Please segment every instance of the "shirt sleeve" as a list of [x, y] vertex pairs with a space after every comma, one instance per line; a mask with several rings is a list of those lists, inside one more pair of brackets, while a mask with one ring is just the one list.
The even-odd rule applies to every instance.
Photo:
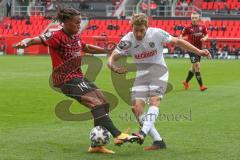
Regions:
[[167, 32], [161, 29], [159, 29], [158, 32], [160, 36], [160, 39], [161, 43], [167, 43], [171, 42], [172, 38], [172, 36]]
[[120, 55], [126, 56], [130, 54], [130, 50], [132, 45], [131, 39], [127, 36], [129, 35], [125, 35], [118, 44], [114, 51], [118, 52]]
[[50, 47], [55, 47], [59, 46], [60, 42], [59, 38], [57, 36], [56, 32], [48, 32], [44, 34], [39, 36], [39, 37], [42, 41], [43, 44]]

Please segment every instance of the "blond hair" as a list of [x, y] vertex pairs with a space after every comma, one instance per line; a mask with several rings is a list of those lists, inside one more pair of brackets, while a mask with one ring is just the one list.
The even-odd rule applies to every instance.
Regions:
[[198, 15], [199, 18], [200, 16], [201, 15], [197, 12], [195, 11], [191, 13], [191, 17], [193, 15]]
[[143, 13], [137, 13], [139, 14], [135, 14], [132, 16], [130, 21], [131, 25], [143, 25], [148, 26], [148, 17]]

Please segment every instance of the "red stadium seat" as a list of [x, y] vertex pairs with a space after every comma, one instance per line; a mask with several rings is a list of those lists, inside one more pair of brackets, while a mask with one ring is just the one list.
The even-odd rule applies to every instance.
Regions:
[[229, 10], [234, 10], [237, 6], [239, 9], [240, 3], [240, 1], [238, 0], [225, 0], [225, 2], [220, 2], [216, 1], [212, 2], [214, 1], [207, 2], [203, 1], [205, 2], [202, 2], [201, 9], [204, 10], [224, 10], [224, 6], [226, 3], [227, 8], [231, 9]]

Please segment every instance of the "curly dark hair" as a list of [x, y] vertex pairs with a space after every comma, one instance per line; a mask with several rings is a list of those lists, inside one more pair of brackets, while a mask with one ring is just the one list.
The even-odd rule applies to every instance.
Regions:
[[67, 20], [71, 19], [75, 16], [81, 15], [81, 13], [77, 10], [73, 8], [59, 8], [59, 10], [57, 14], [56, 20], [60, 22], [61, 23], [63, 23]]

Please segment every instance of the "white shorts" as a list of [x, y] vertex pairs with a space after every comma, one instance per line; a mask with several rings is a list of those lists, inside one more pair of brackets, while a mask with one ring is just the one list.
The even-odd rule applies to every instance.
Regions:
[[135, 99], [140, 99], [147, 103], [149, 98], [153, 96], [157, 96], [161, 98], [162, 99], [166, 90], [167, 90], [168, 80], [169, 74], [167, 71], [162, 77], [158, 78], [154, 79], [156, 80], [150, 78], [149, 80], [136, 79], [132, 88], [132, 101], [137, 100]]

